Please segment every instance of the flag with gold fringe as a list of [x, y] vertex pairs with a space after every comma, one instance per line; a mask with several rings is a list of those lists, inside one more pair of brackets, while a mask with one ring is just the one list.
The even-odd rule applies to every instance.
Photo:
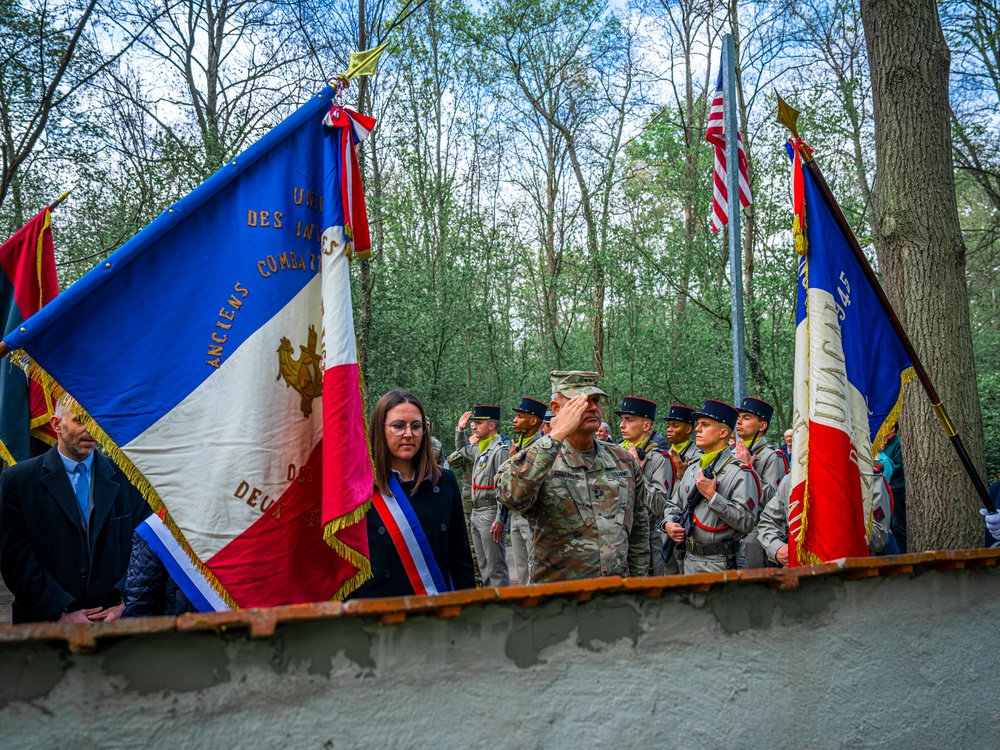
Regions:
[[375, 125], [373, 120], [342, 107], [329, 86], [175, 205], [54, 301], [4, 338], [35, 380], [59, 383], [87, 414], [88, 427], [163, 519], [140, 528], [192, 602], [202, 609], [244, 608], [343, 598], [370, 576], [365, 518], [374, 480], [367, 444], [351, 304], [349, 256], [369, 251], [355, 147]]
[[[23, 322], [57, 296], [58, 290], [51, 225], [51, 208], [46, 207], [28, 222], [0, 247], [0, 310], [4, 316], [4, 332], [16, 330]], [[29, 379], [9, 356], [0, 365], [0, 456], [9, 466], [39, 453], [37, 447], [32, 451], [32, 438], [41, 442], [41, 448], [55, 443], [55, 436], [49, 424], [53, 411], [52, 391]]]
[[871, 521], [873, 462], [885, 438], [898, 419], [904, 385], [915, 376], [911, 361], [816, 183], [803, 162], [809, 159], [808, 145], [792, 138], [787, 148], [793, 167], [794, 242], [799, 253], [791, 491], [789, 507], [789, 564], [802, 565], [855, 556], [868, 556], [867, 538]]

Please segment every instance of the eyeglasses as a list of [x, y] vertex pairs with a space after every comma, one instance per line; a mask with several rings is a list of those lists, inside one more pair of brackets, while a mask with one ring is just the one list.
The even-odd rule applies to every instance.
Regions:
[[395, 436], [403, 436], [409, 428], [412, 435], [417, 436], [422, 435], [425, 429], [425, 423], [422, 421], [416, 421], [411, 423], [407, 423], [403, 421], [394, 421], [390, 423], [385, 423], [389, 429], [391, 434]]

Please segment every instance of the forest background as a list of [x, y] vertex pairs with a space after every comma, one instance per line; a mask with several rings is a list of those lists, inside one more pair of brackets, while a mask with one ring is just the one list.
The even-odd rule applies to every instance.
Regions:
[[[859, 6], [842, 0], [722, 3], [711, 0], [495, 0], [477, 4], [460, 0], [53, 0], [0, 0], [0, 236], [8, 236], [71, 184], [78, 187], [52, 218], [61, 287], [71, 284], [346, 68], [350, 52], [390, 42], [376, 75], [349, 88], [345, 101], [380, 121], [361, 153], [373, 240], [372, 261], [355, 265], [355, 309], [361, 359], [371, 396], [401, 387], [420, 395], [446, 447], [460, 413], [477, 403], [499, 403], [508, 433], [512, 407], [524, 394], [547, 402], [550, 369], [599, 369], [613, 404], [625, 394], [698, 406], [705, 398], [733, 398], [729, 274], [725, 233], [710, 234], [712, 149], [703, 136], [724, 33], [734, 33], [737, 44], [740, 119], [755, 204], [746, 212], [743, 242], [749, 390], [777, 406], [772, 441], [791, 422], [796, 264], [790, 230], [789, 168], [783, 145], [787, 132], [775, 124], [776, 92], [802, 111], [799, 123], [873, 266], [880, 268], [874, 233], [875, 156], [871, 85]], [[1000, 7], [993, 2], [940, 2], [940, 17], [952, 55], [950, 96], [959, 212], [966, 246], [970, 310], [989, 477], [1000, 471], [1000, 135]], [[924, 398], [914, 383], [906, 397]]]

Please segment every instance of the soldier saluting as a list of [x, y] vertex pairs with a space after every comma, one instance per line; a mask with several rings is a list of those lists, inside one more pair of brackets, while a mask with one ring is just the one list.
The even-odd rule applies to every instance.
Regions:
[[[477, 405], [472, 412], [464, 413], [458, 423], [455, 436], [456, 452], [471, 463], [472, 479], [472, 502], [471, 523], [474, 548], [484, 588], [510, 585], [504, 537], [505, 526], [508, 521], [509, 512], [498, 504], [494, 479], [500, 466], [509, 455], [504, 438], [498, 434], [500, 406]], [[464, 432], [470, 418], [473, 422], [473, 434], [475, 442], [469, 443]]]
[[773, 415], [773, 406], [759, 398], [745, 397], [737, 410], [739, 414], [736, 429], [739, 439], [736, 445], [736, 455], [739, 460], [753, 468], [761, 483], [761, 505], [765, 504], [775, 494], [780, 483], [789, 470], [788, 464], [783, 454], [770, 445], [765, 435]]
[[680, 477], [692, 461], [700, 456], [702, 452], [696, 445], [693, 439], [694, 421], [694, 408], [678, 404], [672, 404], [666, 417], [667, 425], [666, 436], [670, 446], [669, 457], [673, 463], [675, 476]]
[[[734, 433], [738, 415], [733, 406], [714, 400], [706, 400], [700, 412], [692, 414], [696, 421], [696, 444], [704, 452], [697, 462], [691, 464], [673, 490], [665, 515], [664, 530], [683, 550], [682, 573], [712, 572], [742, 568], [740, 542], [757, 524], [759, 493], [756, 476], [748, 466], [741, 464], [728, 446], [728, 441]], [[679, 521], [689, 505], [692, 509], [689, 532]]]
[[[689, 466], [700, 458], [702, 451], [697, 447], [693, 438], [694, 422], [694, 409], [684, 405], [672, 404], [669, 408], [666, 418], [667, 425], [666, 436], [670, 444], [669, 458], [672, 464], [675, 484], [682, 477]], [[663, 572], [667, 575], [679, 574], [680, 570], [680, 553], [675, 551], [664, 563]], [[657, 528], [663, 520], [662, 515], [657, 520]], [[656, 552], [662, 559], [663, 554]]]
[[501, 503], [525, 516], [532, 528], [533, 554], [530, 569], [530, 583], [616, 575], [633, 576], [644, 575], [649, 565], [649, 532], [647, 512], [643, 504], [645, 486], [642, 471], [630, 453], [616, 445], [595, 440], [595, 434], [601, 423], [600, 396], [607, 396], [597, 385], [597, 372], [553, 371], [550, 375], [553, 393], [550, 406], [554, 414], [549, 433], [509, 460], [496, 478]]
[[[528, 397], [522, 397], [521, 403], [514, 409], [513, 430], [515, 436], [510, 448], [511, 457], [530, 446], [541, 437], [539, 429], [542, 425], [547, 409], [546, 405]], [[530, 563], [533, 553], [531, 530], [529, 522], [516, 511], [511, 511], [509, 524], [511, 545], [513, 553], [518, 585], [528, 585]]]

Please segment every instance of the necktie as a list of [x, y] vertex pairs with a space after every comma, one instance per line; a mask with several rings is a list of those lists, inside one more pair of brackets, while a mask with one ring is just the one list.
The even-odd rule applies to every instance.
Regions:
[[75, 488], [77, 499], [81, 509], [85, 526], [88, 522], [89, 479], [87, 467], [84, 463], [78, 463], [74, 471], [79, 475], [76, 480], [76, 484]]

